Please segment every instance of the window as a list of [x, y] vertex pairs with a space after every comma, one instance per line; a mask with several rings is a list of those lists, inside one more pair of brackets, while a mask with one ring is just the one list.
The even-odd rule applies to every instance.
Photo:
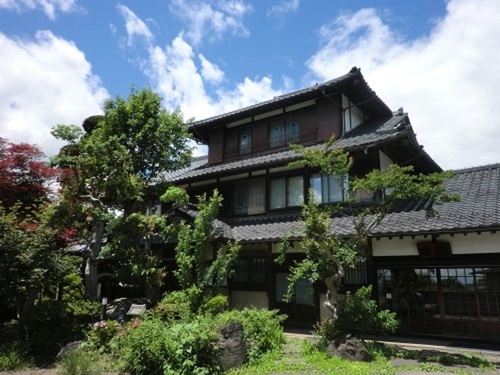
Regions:
[[234, 189], [233, 202], [233, 210], [234, 214], [246, 214], [248, 211], [248, 183], [247, 182], [241, 183], [235, 185]]
[[294, 207], [302, 205], [304, 202], [304, 195], [303, 176], [295, 176], [291, 177], [275, 178], [270, 181], [270, 209], [277, 209], [289, 207]]
[[326, 174], [312, 174], [310, 178], [310, 188], [313, 192], [314, 198], [315, 203], [319, 204], [326, 203], [339, 202], [344, 200], [347, 198], [348, 190], [348, 175], [342, 180], [333, 177]]
[[343, 110], [344, 130], [345, 132], [349, 132], [359, 126], [365, 120], [365, 116], [363, 112], [348, 98], [344, 95], [342, 95], [342, 104], [344, 111]]
[[357, 257], [354, 268], [349, 267], [345, 269], [344, 277], [342, 281], [344, 285], [354, 285], [359, 286], [368, 284], [367, 276], [366, 259], [361, 257]]
[[[294, 296], [293, 296], [295, 304], [310, 305], [314, 305], [314, 291], [312, 283], [307, 279], [303, 278], [299, 279], [295, 285]], [[281, 303], [287, 303], [286, 298], [288, 291], [290, 273], [276, 273], [276, 302]]]
[[259, 179], [250, 180], [242, 183], [235, 184], [233, 196], [233, 214], [247, 214], [249, 215], [265, 213], [265, 180], [261, 178]]
[[288, 118], [283, 118], [273, 121], [270, 125], [270, 147], [278, 147], [283, 146], [290, 143], [296, 143], [300, 141], [300, 127], [298, 122], [295, 117], [290, 117]]
[[252, 285], [256, 286], [257, 285], [264, 286], [266, 282], [266, 259], [263, 257], [250, 257], [241, 257], [236, 260], [234, 267], [234, 273], [231, 279], [232, 283]]
[[239, 131], [239, 155], [242, 155], [247, 154], [251, 152], [251, 129], [249, 128], [244, 128]]

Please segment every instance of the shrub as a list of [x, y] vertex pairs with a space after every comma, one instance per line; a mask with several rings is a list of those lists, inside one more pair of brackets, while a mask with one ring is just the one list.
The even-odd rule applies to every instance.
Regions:
[[124, 327], [118, 322], [113, 320], [102, 320], [97, 322], [92, 325], [92, 329], [87, 333], [87, 347], [93, 350], [101, 352], [109, 352], [109, 346], [112, 340], [117, 336], [121, 336], [125, 335], [126, 331]]
[[146, 374], [159, 374], [163, 373], [164, 347], [163, 340], [166, 335], [167, 327], [160, 319], [148, 319], [127, 337], [127, 342], [123, 357], [127, 368], [133, 375]]
[[60, 361], [61, 370], [63, 375], [100, 375], [103, 371], [103, 370], [99, 363], [100, 363], [97, 353], [90, 351], [88, 351], [82, 348], [78, 348], [67, 351], [62, 357]]
[[171, 292], [165, 295], [155, 307], [148, 315], [167, 321], [176, 320], [188, 320], [192, 318], [194, 312], [196, 312], [202, 298], [201, 291], [194, 287], [184, 290]]
[[244, 337], [250, 347], [247, 354], [247, 359], [251, 362], [257, 359], [267, 352], [281, 349], [284, 342], [283, 328], [282, 323], [286, 317], [279, 314], [278, 310], [272, 310], [253, 308], [245, 308], [242, 310], [233, 310], [224, 312], [216, 317], [217, 326], [220, 327], [231, 322], [240, 322], [243, 326]]
[[330, 343], [332, 341], [339, 336], [336, 330], [335, 320], [329, 319], [323, 319], [320, 323], [315, 324], [312, 332], [316, 340], [316, 345], [321, 349], [326, 349]]
[[216, 315], [224, 312], [225, 311], [229, 310], [229, 304], [227, 296], [221, 295], [215, 295], [217, 296], [208, 297], [206, 298], [200, 308], [200, 313], [205, 314], [212, 315]]
[[29, 347], [30, 353], [34, 358], [35, 362], [42, 364], [51, 363], [62, 346], [69, 342], [85, 338], [85, 332], [89, 324], [98, 317], [100, 309], [100, 304], [90, 300], [83, 296], [81, 291], [77, 288], [77, 284], [80, 278], [72, 278], [71, 275], [66, 277], [64, 281], [63, 296], [62, 300], [55, 300], [45, 297], [34, 306], [24, 322], [26, 331], [26, 337]]
[[339, 318], [335, 321], [331, 320], [324, 320], [314, 327], [313, 334], [317, 337], [319, 346], [324, 346], [329, 344], [333, 339], [343, 337], [354, 336], [361, 338], [366, 334], [381, 335], [395, 332], [399, 324], [395, 314], [387, 310], [378, 311], [376, 301], [370, 300], [371, 290], [371, 286], [367, 286], [359, 288], [354, 295], [348, 292], [346, 295]]
[[164, 368], [164, 372], [168, 374], [194, 374], [198, 375], [207, 374], [217, 374], [221, 373], [219, 351], [218, 343], [219, 339], [218, 335], [214, 330], [210, 320], [207, 319], [203, 320], [199, 320], [189, 323], [179, 323], [170, 327], [167, 338], [165, 341], [167, 353], [171, 354], [167, 358]]
[[23, 368], [27, 366], [26, 355], [26, 350], [22, 345], [18, 344], [9, 344], [0, 347], [0, 371], [8, 371], [17, 370]]
[[219, 364], [218, 347], [218, 336], [214, 330], [211, 321], [197, 319], [190, 323], [180, 322], [168, 326], [159, 319], [151, 319], [143, 322], [144, 323], [127, 336], [127, 345], [123, 356], [126, 368], [132, 375], [161, 374], [194, 374], [198, 375], [209, 374], [217, 374], [221, 372]]

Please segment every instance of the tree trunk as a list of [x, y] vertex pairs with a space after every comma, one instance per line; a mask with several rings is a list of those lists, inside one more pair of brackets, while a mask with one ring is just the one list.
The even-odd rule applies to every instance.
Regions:
[[19, 324], [19, 334], [21, 338], [25, 339], [27, 334], [27, 319], [31, 312], [39, 293], [39, 289], [31, 289], [28, 294], [24, 302], [19, 299], [18, 298], [16, 302], [17, 306], [17, 317]]
[[101, 252], [104, 233], [104, 223], [98, 218], [95, 217], [92, 225], [92, 239], [88, 256], [86, 260], [85, 275], [85, 294], [91, 298], [96, 300], [99, 298], [98, 291], [98, 258]]
[[336, 263], [337, 272], [333, 275], [324, 279], [325, 284], [327, 288], [327, 292], [326, 297], [324, 304], [325, 307], [332, 312], [332, 320], [337, 320], [340, 308], [340, 301], [337, 289], [338, 282], [341, 280], [344, 275], [344, 269], [342, 263], [328, 251], [326, 253], [332, 262]]

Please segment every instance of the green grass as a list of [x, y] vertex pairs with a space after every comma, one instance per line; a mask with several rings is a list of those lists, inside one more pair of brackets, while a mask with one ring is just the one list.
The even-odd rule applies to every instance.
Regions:
[[[327, 374], [332, 375], [340, 374], [367, 375], [375, 374], [384, 375], [392, 375], [401, 370], [440, 371], [453, 372], [457, 374], [464, 375], [475, 373], [484, 369], [492, 369], [493, 365], [485, 359], [469, 353], [448, 353], [432, 351], [407, 350], [384, 345], [379, 343], [371, 343], [367, 345], [375, 360], [369, 363], [363, 362], [354, 362], [330, 357], [325, 353], [318, 350], [309, 340], [288, 337], [283, 351], [268, 353], [259, 360], [247, 365], [243, 368], [232, 370], [229, 375], [259, 375], [272, 374], [287, 375], [307, 373], [313, 375]], [[395, 358], [413, 359], [419, 361], [418, 365], [406, 365], [399, 367], [394, 367], [391, 360]], [[452, 365], [469, 366], [473, 369], [459, 368], [444, 367]]]
[[81, 348], [71, 350], [64, 354], [60, 362], [60, 367], [62, 375], [101, 375], [103, 372], [102, 362], [100, 356], [95, 352], [88, 351]]
[[232, 370], [229, 374], [234, 375], [294, 374], [297, 373], [340, 375], [341, 374], [364, 375], [373, 374], [388, 375], [395, 374], [396, 370], [391, 364], [389, 360], [378, 359], [372, 363], [356, 362], [352, 362], [336, 358], [329, 357], [326, 353], [318, 351], [309, 341], [302, 339], [288, 338], [284, 350], [280, 352], [269, 353], [263, 357], [258, 361], [239, 369]]

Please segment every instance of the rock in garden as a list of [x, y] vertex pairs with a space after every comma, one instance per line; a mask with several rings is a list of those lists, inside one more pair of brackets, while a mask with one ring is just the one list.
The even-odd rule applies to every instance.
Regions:
[[372, 360], [372, 356], [361, 342], [361, 341], [355, 338], [345, 338], [341, 339], [337, 339], [331, 342], [327, 348], [327, 352], [332, 356], [336, 356], [345, 359], [353, 361], [360, 361], [369, 362]]
[[56, 357], [56, 359], [60, 359], [61, 358], [66, 354], [72, 350], [78, 349], [82, 346], [84, 342], [82, 341], [72, 341], [74, 342], [70, 342], [63, 347], [61, 349], [58, 353]]
[[224, 326], [219, 329], [221, 353], [221, 366], [224, 371], [242, 366], [245, 360], [247, 352], [247, 344], [244, 339], [243, 334], [243, 327], [241, 323], [233, 322]]

